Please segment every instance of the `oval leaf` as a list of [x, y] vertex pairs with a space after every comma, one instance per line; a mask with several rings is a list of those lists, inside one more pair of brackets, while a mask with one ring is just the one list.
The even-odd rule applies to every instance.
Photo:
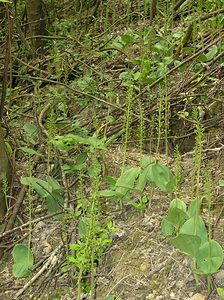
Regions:
[[13, 249], [12, 254], [14, 260], [13, 271], [13, 276], [16, 277], [21, 278], [26, 277], [29, 275], [33, 268], [34, 262], [34, 258], [32, 253], [30, 249], [28, 249], [26, 245], [20, 244], [16, 244]]
[[197, 265], [201, 270], [204, 274], [211, 274], [217, 272], [218, 270], [221, 266], [223, 262], [223, 250], [219, 243], [214, 240], [210, 240], [202, 245], [199, 249], [198, 254], [196, 259]]

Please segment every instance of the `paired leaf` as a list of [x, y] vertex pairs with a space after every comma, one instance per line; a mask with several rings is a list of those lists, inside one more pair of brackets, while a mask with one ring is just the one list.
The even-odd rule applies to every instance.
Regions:
[[178, 236], [171, 241], [171, 244], [178, 249], [183, 253], [184, 253], [192, 258], [194, 258], [196, 257], [201, 243], [201, 239], [198, 236], [194, 235], [183, 234], [179, 234]]
[[87, 172], [90, 178], [94, 178], [98, 176], [101, 172], [101, 164], [98, 160], [94, 160], [94, 162], [93, 163], [89, 165]]
[[102, 197], [108, 197], [109, 198], [118, 196], [115, 190], [105, 189], [107, 190], [103, 190], [99, 192], [99, 195]]
[[21, 147], [18, 149], [20, 149], [25, 153], [31, 155], [44, 156], [42, 154], [38, 152], [31, 148], [27, 147]]
[[201, 270], [204, 274], [211, 274], [217, 272], [221, 266], [223, 262], [224, 254], [223, 255], [223, 250], [219, 243], [214, 240], [209, 240], [200, 247], [196, 259], [197, 265]]
[[197, 216], [192, 217], [184, 223], [179, 232], [184, 234], [193, 235], [199, 236], [202, 244], [206, 242], [207, 242], [208, 238], [207, 235], [207, 231], [204, 222], [200, 216], [196, 215]]
[[171, 209], [173, 208], [177, 208], [185, 212], [186, 212], [186, 205], [181, 199], [177, 198], [173, 199], [170, 203], [170, 207]]
[[41, 179], [33, 177], [23, 177], [21, 178], [21, 182], [22, 184], [31, 186], [40, 196], [40, 197], [44, 198], [47, 204], [48, 209], [50, 212], [54, 212], [58, 210], [59, 208], [63, 206], [64, 202], [63, 198], [60, 194], [62, 189], [58, 182], [53, 178], [49, 176], [46, 177], [47, 181], [45, 181]]
[[166, 219], [174, 226], [180, 227], [188, 218], [188, 217], [187, 213], [183, 211], [183, 210], [176, 207], [172, 207], [174, 208], [169, 209], [168, 214]]

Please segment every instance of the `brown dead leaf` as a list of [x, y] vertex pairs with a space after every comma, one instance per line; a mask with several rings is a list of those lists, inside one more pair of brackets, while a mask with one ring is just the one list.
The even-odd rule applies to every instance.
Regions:
[[206, 297], [201, 294], [198, 293], [193, 296], [187, 299], [188, 300], [205, 300]]

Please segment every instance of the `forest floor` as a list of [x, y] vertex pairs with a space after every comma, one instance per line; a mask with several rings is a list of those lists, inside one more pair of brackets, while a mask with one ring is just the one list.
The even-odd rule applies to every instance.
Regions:
[[[6, 251], [0, 266], [0, 299], [7, 300], [45, 300], [77, 300], [77, 277], [81, 268], [77, 267], [77, 253], [68, 247], [72, 244], [84, 243], [79, 231], [79, 225], [88, 215], [95, 177], [98, 182], [98, 191], [106, 186], [106, 175], [119, 178], [123, 166], [139, 167], [140, 153], [144, 148], [144, 154], [154, 157], [174, 171], [175, 167], [174, 151], [179, 151], [182, 181], [175, 194], [165, 194], [154, 188], [147, 187], [144, 191], [148, 201], [145, 209], [137, 209], [129, 203], [121, 204], [98, 196], [100, 209], [100, 227], [108, 218], [118, 230], [114, 232], [106, 231], [113, 241], [102, 255], [104, 249], [101, 242], [100, 260], [94, 257], [97, 268], [93, 272], [96, 300], [223, 300], [217, 294], [217, 287], [224, 289], [224, 266], [209, 278], [205, 276], [195, 277], [191, 260], [172, 247], [169, 237], [163, 237], [160, 223], [167, 214], [171, 200], [177, 196], [188, 205], [194, 198], [195, 173], [194, 166], [198, 167], [199, 191], [204, 197], [201, 214], [208, 230], [211, 224], [213, 238], [224, 247], [224, 192], [218, 181], [224, 179], [224, 156], [223, 53], [223, 8], [214, 1], [185, 1], [186, 7], [169, 15], [169, 1], [159, 1], [159, 11], [152, 26], [148, 18], [141, 19], [141, 15], [124, 9], [127, 3], [134, 2], [142, 11], [145, 1], [126, 1], [109, 1], [111, 8], [100, 1], [102, 5], [98, 18], [76, 26], [72, 10], [65, 18], [63, 8], [61, 17], [52, 21], [52, 36], [46, 37], [46, 54], [32, 57], [21, 41], [12, 40], [12, 62], [10, 74], [10, 88], [6, 88], [4, 131], [12, 152], [13, 177], [12, 192], [9, 197], [12, 204], [6, 217], [7, 222], [13, 216], [12, 209], [17, 201], [21, 200], [11, 228], [1, 242]], [[25, 278], [14, 278], [12, 248], [19, 243], [32, 250], [35, 259], [33, 271]], [[48, 190], [38, 194], [34, 186], [24, 183], [24, 178], [32, 178], [39, 180], [49, 179], [60, 186], [59, 199], [50, 198], [63, 218], [54, 217], [43, 195], [53, 196]], [[82, 300], [90, 300], [91, 271], [88, 263], [82, 274]], [[211, 179], [211, 216], [209, 216], [204, 175], [207, 171]], [[105, 144], [105, 153], [97, 144], [85, 143], [90, 137]], [[53, 143], [59, 134], [62, 139], [63, 149]], [[89, 170], [92, 166], [100, 172], [94, 177], [89, 175]], [[77, 140], [69, 145], [69, 134], [76, 136]], [[78, 160], [83, 153], [86, 157], [77, 168]], [[0, 56], [4, 59], [4, 49], [2, 45]], [[82, 184], [83, 199], [78, 193]], [[208, 282], [211, 278], [211, 288], [208, 292]], [[73, 264], [67, 259], [71, 253]], [[200, 155], [199, 161], [195, 162], [195, 156]], [[94, 240], [98, 238], [96, 230]]]
[[[216, 294], [216, 287], [223, 286], [224, 276], [224, 270], [222, 269], [212, 277], [212, 290], [207, 292], [207, 277], [201, 275], [197, 283], [191, 268], [193, 263], [169, 244], [169, 239], [163, 237], [161, 233], [161, 222], [167, 212], [171, 198], [156, 190], [145, 212], [136, 210], [132, 205], [126, 205], [122, 209], [109, 200], [103, 204], [105, 210], [113, 219], [118, 231], [114, 234], [112, 244], [102, 257], [96, 273], [96, 300], [104, 300], [109, 295], [116, 295], [116, 299], [123, 300], [202, 300], [209, 299], [216, 300], [221, 299]], [[48, 256], [60, 241], [60, 222], [45, 220], [34, 226], [32, 236], [33, 251], [38, 262], [43, 262], [44, 256]], [[11, 275], [12, 259], [8, 258], [1, 266], [0, 276], [1, 280], [0, 297], [7, 300], [16, 299], [40, 299], [33, 297], [33, 291], [47, 279], [47, 274], [30, 290], [30, 294], [18, 297], [17, 293], [28, 280], [15, 280]], [[71, 300], [76, 298], [76, 291], [60, 274], [55, 274], [56, 281], [54, 286], [50, 285], [41, 299], [56, 299]], [[224, 245], [224, 216], [219, 214], [223, 209], [223, 193], [217, 184], [214, 188], [214, 206], [217, 210], [213, 212], [213, 236], [220, 244]], [[192, 158], [185, 154], [182, 163], [185, 179], [178, 194], [186, 204], [190, 202], [191, 184]], [[108, 174], [118, 176], [123, 157], [123, 151], [120, 146], [109, 151], [106, 156]], [[206, 160], [217, 183], [218, 178], [223, 178], [223, 172], [224, 158], [223, 153], [215, 153]], [[127, 159], [129, 165], [134, 166], [138, 163], [139, 154], [137, 149], [128, 149]], [[207, 219], [207, 209], [203, 209], [203, 218]], [[161, 155], [160, 160], [165, 163], [166, 157]], [[87, 295], [83, 295], [83, 299], [89, 299]]]

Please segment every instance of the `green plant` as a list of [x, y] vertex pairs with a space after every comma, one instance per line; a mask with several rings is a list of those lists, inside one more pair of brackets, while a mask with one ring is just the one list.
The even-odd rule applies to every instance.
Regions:
[[193, 200], [192, 200], [188, 207], [186, 205], [183, 201], [177, 198], [171, 201], [167, 216], [162, 221], [161, 225], [164, 236], [176, 236], [171, 241], [172, 245], [191, 258], [194, 264], [193, 271], [195, 274], [204, 275], [202, 274], [209, 275], [218, 271], [218, 270], [222, 264], [224, 256], [223, 250], [219, 243], [212, 239], [208, 236], [206, 227], [204, 222], [200, 215], [200, 209], [203, 198], [199, 197]]
[[[94, 299], [94, 277], [96, 265], [104, 251], [112, 241], [110, 235], [115, 229], [111, 220], [104, 222], [100, 220], [101, 215], [100, 211], [99, 194], [99, 175], [101, 171], [96, 160], [96, 157], [93, 153], [92, 170], [89, 174], [91, 185], [91, 196], [87, 198], [80, 198], [75, 212], [76, 216], [80, 216], [78, 224], [78, 241], [74, 244], [70, 244], [70, 248], [74, 253], [73, 255], [69, 255], [68, 258], [69, 262], [73, 264], [78, 270], [78, 294], [77, 298], [81, 300], [82, 282], [82, 277], [84, 273], [89, 272], [91, 273], [90, 282], [90, 289], [91, 299]], [[80, 191], [80, 195], [83, 195], [83, 185]]]
[[16, 244], [13, 249], [12, 254], [14, 260], [13, 271], [13, 276], [20, 278], [27, 277], [31, 272], [34, 266], [34, 258], [32, 253], [30, 249], [26, 246], [22, 244]]
[[[162, 192], [169, 193], [175, 190], [176, 182], [176, 178], [167, 166], [161, 164], [154, 159], [147, 156], [143, 156], [141, 162], [141, 167], [126, 167], [120, 177], [116, 180], [110, 177], [109, 178], [108, 182], [110, 185], [110, 189], [100, 191], [100, 197], [107, 197], [119, 202], [124, 203], [129, 203], [139, 208], [145, 207], [146, 202], [147, 198], [144, 196], [142, 196], [143, 192], [146, 187], [148, 183], [159, 188]], [[140, 200], [136, 201], [133, 195], [134, 193], [140, 196]]]

